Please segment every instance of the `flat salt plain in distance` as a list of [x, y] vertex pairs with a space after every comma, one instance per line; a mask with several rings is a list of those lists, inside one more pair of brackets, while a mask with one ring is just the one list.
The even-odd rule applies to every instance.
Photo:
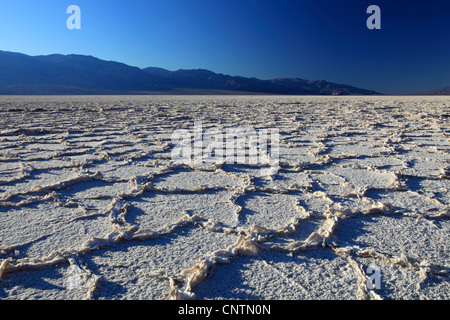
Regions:
[[[259, 300], [346, 299], [450, 299], [450, 294], [450, 214], [449, 133], [450, 99], [442, 96], [385, 97], [232, 96], [3, 96], [0, 100], [0, 299], [130, 299], [255, 299]], [[171, 159], [171, 134], [177, 129], [193, 130], [194, 120], [223, 131], [234, 127], [275, 128], [280, 130], [280, 163], [276, 173], [268, 177], [259, 177], [257, 168], [243, 164], [175, 165]], [[380, 269], [380, 288], [371, 289], [367, 286], [370, 265]]]

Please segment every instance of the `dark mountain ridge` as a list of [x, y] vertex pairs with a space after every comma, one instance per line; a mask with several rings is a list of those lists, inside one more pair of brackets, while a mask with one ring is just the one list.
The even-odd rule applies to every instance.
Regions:
[[67, 55], [55, 54], [43, 56], [30, 56], [19, 53], [0, 51], [0, 94], [127, 94], [134, 93], [149, 94], [157, 92], [170, 94], [181, 88], [185, 93], [192, 89], [194, 93], [200, 90], [215, 90], [223, 92], [240, 92], [265, 94], [334, 95], [373, 95], [379, 93], [350, 86], [323, 81], [313, 81], [296, 78], [286, 78], [267, 80], [226, 75], [203, 69], [170, 71], [162, 68], [152, 67], [142, 69], [124, 64], [119, 62], [102, 60], [91, 56], [71, 54]]
[[450, 86], [446, 87], [445, 87], [437, 89], [431, 91], [426, 93], [427, 94], [444, 95], [449, 95], [450, 93]]

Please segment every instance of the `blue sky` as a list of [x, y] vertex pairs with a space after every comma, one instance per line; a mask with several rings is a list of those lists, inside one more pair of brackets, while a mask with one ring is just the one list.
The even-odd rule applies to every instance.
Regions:
[[[16, 0], [12, 1], [0, 0], [0, 50], [19, 52], [31, 55], [41, 55], [55, 53], [68, 54], [73, 53], [90, 55], [107, 60], [113, 60], [140, 67], [156, 66], [172, 70], [202, 68], [220, 73], [265, 79], [289, 77], [336, 82], [387, 93], [406, 93], [421, 92], [450, 85], [450, 0], [409, 1], [394, 0], [313, 0], [145, 0], [118, 1], [106, 0]], [[81, 30], [70, 30], [66, 27], [67, 7], [74, 4], [81, 8]], [[367, 7], [374, 4], [381, 8], [381, 30], [370, 30], [366, 27]]]

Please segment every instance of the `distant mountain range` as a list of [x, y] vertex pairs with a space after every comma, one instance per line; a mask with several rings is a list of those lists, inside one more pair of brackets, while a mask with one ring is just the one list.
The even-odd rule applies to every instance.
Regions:
[[225, 94], [230, 93], [319, 95], [375, 95], [379, 93], [346, 85], [333, 83], [321, 80], [315, 81], [293, 78], [284, 78], [268, 80], [225, 75], [202, 69], [169, 71], [161, 68], [153, 67], [142, 69], [117, 62], [102, 60], [91, 56], [79, 55], [64, 55], [56, 54], [44, 56], [30, 56], [19, 53], [0, 51], [0, 94], [142, 94], [163, 93], [167, 94], [180, 93], [184, 94], [219, 93]]
[[450, 86], [446, 87], [430, 91], [429, 93], [428, 91], [428, 94], [443, 95], [449, 95], [450, 93]]

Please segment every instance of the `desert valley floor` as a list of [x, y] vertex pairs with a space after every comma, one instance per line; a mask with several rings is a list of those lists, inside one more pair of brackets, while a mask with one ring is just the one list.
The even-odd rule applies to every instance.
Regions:
[[[450, 125], [450, 98], [442, 96], [374, 96], [344, 97], [276, 96], [4, 96], [0, 98], [0, 299], [255, 299], [259, 300], [348, 299], [450, 299]], [[180, 164], [172, 162], [172, 133], [178, 129], [192, 130], [195, 121], [202, 121], [204, 129], [215, 128], [221, 131], [234, 127], [275, 128], [280, 132], [279, 166], [269, 176], [261, 176], [261, 166], [227, 162]]]

